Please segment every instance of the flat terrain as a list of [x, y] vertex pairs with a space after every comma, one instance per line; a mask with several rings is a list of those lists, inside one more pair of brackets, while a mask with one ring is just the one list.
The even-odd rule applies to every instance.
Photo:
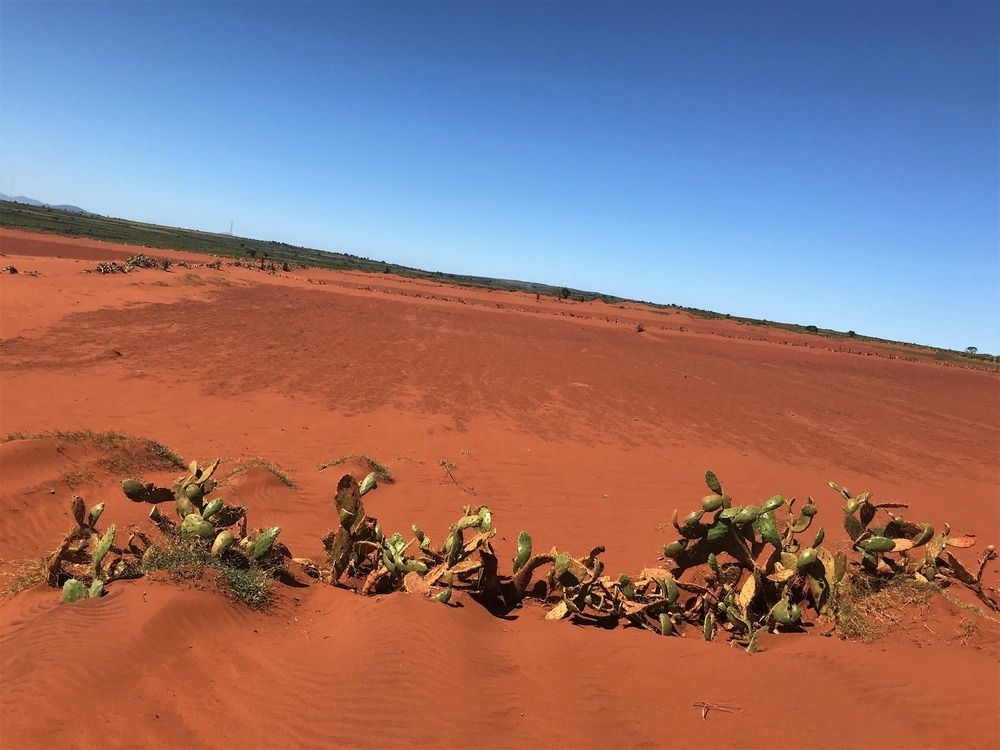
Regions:
[[[492, 507], [500, 558], [510, 559], [519, 529], [530, 529], [537, 545], [583, 552], [602, 543], [609, 571], [635, 571], [658, 562], [673, 510], [691, 511], [704, 493], [704, 470], [712, 469], [736, 498], [756, 502], [776, 493], [817, 501], [832, 545], [843, 544], [838, 497], [827, 481], [911, 504], [906, 517], [979, 536], [963, 557], [973, 561], [986, 544], [1000, 541], [1000, 374], [931, 360], [910, 348], [829, 339], [631, 305], [567, 302], [522, 293], [467, 289], [385, 275], [309, 270], [272, 274], [239, 267], [206, 268], [204, 255], [146, 251], [176, 261], [168, 270], [141, 269], [121, 276], [91, 273], [98, 261], [125, 260], [136, 248], [2, 230], [0, 266], [14, 265], [21, 273], [0, 275], [0, 433], [30, 436], [55, 431], [119, 431], [159, 440], [190, 460], [262, 458], [288, 472], [295, 488], [258, 468], [230, 480], [219, 493], [249, 507], [254, 525], [281, 525], [281, 538], [297, 556], [322, 558], [321, 537], [338, 523], [332, 495], [343, 470], [363, 469], [356, 462], [320, 472], [316, 466], [348, 454], [368, 454], [385, 464], [396, 478], [365, 499], [387, 533], [416, 523], [438, 540], [467, 503]], [[995, 621], [961, 607], [959, 593], [886, 615], [890, 634], [869, 644], [810, 634], [765, 635], [757, 655], [695, 637], [665, 638], [630, 628], [603, 630], [544, 620], [542, 608], [527, 606], [499, 619], [463, 595], [452, 608], [406, 593], [367, 599], [330, 586], [276, 587], [276, 602], [267, 614], [233, 603], [206, 581], [180, 584], [165, 578], [112, 582], [105, 597], [64, 607], [56, 590], [39, 587], [0, 597], [0, 746], [7, 748], [79, 747], [388, 746], [457, 747], [771, 747], [782, 741], [834, 748], [860, 743], [903, 748], [993, 748], [1000, 733], [1000, 632]], [[71, 522], [67, 502], [75, 494], [106, 504], [109, 521], [143, 526], [148, 509], [123, 497], [118, 481], [139, 469], [85, 441], [43, 436], [0, 444], [0, 588], [26, 563], [52, 551]], [[142, 475], [167, 486], [181, 472], [159, 470]], [[702, 715], [701, 701], [741, 708]], [[996, 589], [1000, 564], [991, 562], [983, 580]]]

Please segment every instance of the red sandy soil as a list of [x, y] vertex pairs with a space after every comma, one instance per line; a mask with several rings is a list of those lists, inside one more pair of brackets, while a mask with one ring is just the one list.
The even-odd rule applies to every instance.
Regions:
[[[123, 260], [136, 248], [0, 230], [0, 265], [14, 264], [22, 273], [1, 275], [0, 433], [119, 430], [161, 441], [190, 459], [263, 457], [285, 469], [297, 485], [289, 489], [263, 468], [230, 480], [220, 494], [249, 507], [252, 525], [282, 525], [281, 539], [299, 556], [322, 558], [321, 536], [338, 524], [332, 493], [345, 466], [318, 472], [317, 465], [346, 454], [364, 453], [385, 462], [397, 479], [365, 498], [387, 532], [417, 524], [438, 540], [467, 503], [492, 507], [500, 557], [509, 559], [519, 529], [529, 529], [539, 550], [555, 545], [581, 554], [602, 543], [609, 572], [656, 565], [674, 508], [691, 511], [705, 493], [703, 471], [711, 467], [738, 501], [758, 501], [773, 494], [815, 498], [831, 545], [843, 544], [839, 498], [827, 481], [911, 504], [906, 517], [980, 537], [962, 556], [972, 564], [986, 544], [1000, 542], [1000, 375], [933, 362], [910, 349], [837, 341], [632, 305], [574, 303], [376, 275], [305, 270], [273, 275], [234, 267], [148, 270], [110, 277], [88, 272], [101, 260]], [[0, 597], [0, 747], [9, 748], [94, 747], [459, 747], [770, 747], [787, 743], [812, 747], [993, 748], [1000, 733], [1000, 629], [991, 621], [944, 598], [893, 614], [892, 634], [869, 645], [811, 633], [765, 636], [756, 655], [694, 637], [666, 638], [626, 627], [608, 631], [543, 620], [543, 609], [530, 605], [498, 619], [463, 595], [452, 608], [406, 593], [367, 599], [330, 586], [276, 587], [276, 604], [265, 614], [231, 602], [208, 579], [187, 584], [156, 578], [112, 583], [103, 598], [63, 606], [56, 590], [38, 587]], [[147, 506], [126, 500], [117, 483], [131, 473], [167, 486], [181, 472], [146, 466], [135, 456], [108, 456], [93, 444], [51, 437], [0, 444], [0, 589], [20, 568], [54, 548], [70, 523], [68, 501], [75, 494], [106, 505], [107, 523], [146, 525]], [[146, 253], [201, 265], [207, 257], [157, 250]], [[740, 712], [701, 711], [700, 702], [739, 706]], [[997, 588], [1000, 566], [992, 562], [984, 581]]]

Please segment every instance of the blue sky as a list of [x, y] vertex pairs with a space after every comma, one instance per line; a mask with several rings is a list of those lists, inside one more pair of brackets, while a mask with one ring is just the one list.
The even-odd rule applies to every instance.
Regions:
[[137, 2], [22, 3], [0, 2], [0, 190], [132, 219], [217, 231], [294, 243], [445, 271], [522, 279], [936, 345], [1000, 353], [1000, 2], [387, 3]]

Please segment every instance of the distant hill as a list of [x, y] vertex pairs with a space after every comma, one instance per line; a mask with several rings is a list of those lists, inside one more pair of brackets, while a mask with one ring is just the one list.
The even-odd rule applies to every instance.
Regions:
[[62, 204], [58, 205], [48, 204], [33, 198], [25, 196], [11, 196], [0, 193], [0, 200], [44, 208], [52, 208], [70, 212], [88, 215], [95, 215], [95, 214], [77, 206]]

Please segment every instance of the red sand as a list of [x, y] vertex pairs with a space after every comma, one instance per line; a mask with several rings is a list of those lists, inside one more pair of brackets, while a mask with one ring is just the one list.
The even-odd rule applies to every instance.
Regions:
[[[290, 490], [262, 469], [235, 479], [222, 495], [249, 506], [253, 525], [282, 525], [282, 538], [297, 556], [322, 557], [321, 536], [338, 523], [332, 497], [342, 467], [317, 472], [316, 466], [344, 454], [365, 453], [385, 462], [397, 479], [365, 499], [387, 532], [417, 523], [437, 540], [468, 503], [489, 504], [498, 528], [497, 553], [508, 559], [520, 528], [531, 530], [537, 547], [584, 551], [603, 543], [608, 571], [635, 571], [658, 560], [674, 507], [687, 512], [705, 493], [701, 475], [711, 467], [738, 500], [755, 501], [775, 493], [816, 499], [830, 539], [842, 538], [838, 497], [826, 481], [909, 502], [908, 517], [980, 536], [968, 559], [1000, 539], [1000, 375], [942, 365], [901, 347], [843, 342], [630, 305], [566, 302], [373, 275], [306, 270], [274, 275], [239, 268], [147, 270], [113, 277], [84, 272], [101, 260], [121, 260], [137, 250], [104, 243], [0, 230], [0, 265], [14, 264], [22, 273], [1, 276], [0, 433], [88, 429], [123, 431], [159, 440], [189, 459], [260, 456], [283, 467], [298, 485]], [[809, 635], [768, 636], [757, 655], [692, 638], [662, 638], [632, 629], [607, 631], [542, 620], [542, 610], [529, 606], [499, 620], [466, 598], [451, 608], [404, 593], [370, 600], [331, 587], [283, 588], [267, 615], [233, 604], [204, 581], [193, 587], [149, 579], [113, 582], [102, 599], [62, 607], [56, 590], [38, 588], [0, 599], [0, 746], [5, 748], [278, 746], [761, 747], [790, 742], [829, 748], [874, 742], [883, 747], [995, 747], [1000, 731], [1000, 636], [996, 625], [943, 600], [902, 614], [898, 632], [870, 646]], [[0, 445], [0, 573], [52, 550], [69, 524], [68, 498], [107, 503], [108, 522], [143, 524], [148, 507], [129, 503], [94, 448], [51, 438]], [[739, 704], [743, 712], [702, 715], [696, 701]], [[203, 264], [206, 257], [156, 250], [147, 254]], [[992, 562], [985, 580], [996, 588], [1000, 565]], [[145, 475], [167, 485], [177, 471]], [[454, 462], [452, 482], [439, 462]]]

